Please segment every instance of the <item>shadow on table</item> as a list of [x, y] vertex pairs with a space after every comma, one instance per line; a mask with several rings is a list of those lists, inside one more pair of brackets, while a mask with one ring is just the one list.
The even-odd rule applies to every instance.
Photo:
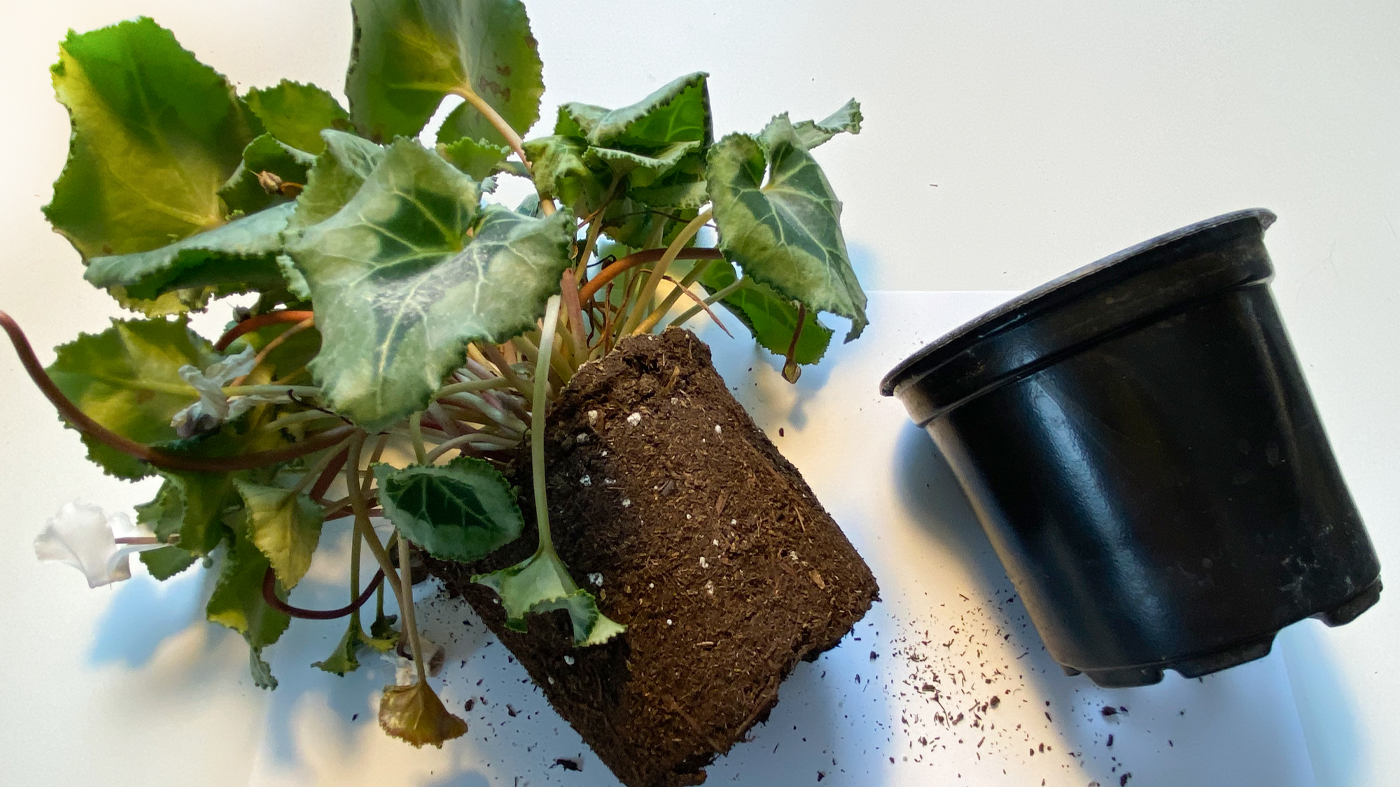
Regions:
[[[1178, 702], [1197, 709], [1188, 723], [1183, 707], [1181, 725], [1209, 741], [1211, 728], [1223, 736], [1242, 733], [1212, 720], [1217, 714], [1238, 716], [1259, 698], [1248, 693], [1252, 678], [1212, 684], [1217, 675], [1190, 681], [1170, 672], [1163, 684], [1139, 689], [1100, 690], [1083, 677], [1067, 677], [1047, 652], [1033, 627], [1010, 626], [1012, 643], [1030, 654], [1022, 662], [1037, 694], [1062, 716], [1052, 723], [1082, 767], [1085, 783], [1118, 784], [1125, 770], [1124, 733], [1151, 733], [1147, 719], [1122, 719], [1121, 726], [1106, 726], [1093, 712], [1084, 713], [1091, 696], [1106, 704], [1129, 706], [1137, 701], [1159, 706]], [[922, 429], [907, 423], [899, 437], [894, 459], [902, 504], [926, 532], [967, 563], [985, 596], [1013, 586], [945, 457]], [[1309, 696], [1326, 707], [1328, 734], [1323, 742], [1330, 762], [1339, 764], [1325, 787], [1351, 787], [1356, 784], [1358, 745], [1350, 702], [1335, 679], [1335, 670], [1312, 638], [1294, 636], [1291, 641], [1302, 641], [1308, 663]], [[1250, 735], [1275, 735], [1273, 742], [1251, 737], [1254, 747], [1278, 749], [1294, 741], [1277, 719], [1266, 719]], [[1160, 766], [1169, 764], [1159, 758], [1176, 755], [1183, 764], [1193, 755], [1172, 745], [1150, 756]], [[1170, 773], [1154, 766], [1150, 784], [1176, 784]], [[1118, 730], [1119, 748], [1105, 749], [1106, 734]], [[1310, 750], [1318, 743], [1306, 718], [1303, 724]], [[1294, 772], [1300, 783], [1313, 784], [1312, 774]], [[1081, 716], [1067, 720], [1063, 716], [1077, 712]], [[1300, 702], [1304, 715], [1313, 710]]]
[[149, 663], [162, 643], [195, 624], [202, 624], [204, 620], [203, 609], [213, 585], [208, 573], [195, 567], [162, 583], [141, 575], [117, 585], [112, 599], [99, 623], [88, 658], [93, 665], [120, 664], [129, 668], [139, 668]]

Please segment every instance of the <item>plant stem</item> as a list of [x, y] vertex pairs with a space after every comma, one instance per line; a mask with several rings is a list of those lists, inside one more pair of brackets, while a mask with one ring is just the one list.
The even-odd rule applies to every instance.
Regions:
[[798, 342], [803, 330], [806, 314], [806, 305], [799, 303], [795, 330], [785, 356], [785, 362], [782, 372], [784, 378], [790, 383], [796, 384], [801, 375], [801, 366], [794, 360]]
[[514, 389], [524, 397], [533, 406], [533, 387], [525, 383], [514, 371], [504, 356], [496, 346], [489, 343], [481, 343], [479, 347], [484, 356], [494, 365], [498, 368], [500, 375], [506, 379]]
[[461, 392], [476, 392], [508, 388], [510, 384], [505, 378], [495, 378], [486, 380], [477, 380], [451, 384], [440, 389], [432, 396], [435, 400], [445, 398]]
[[667, 327], [682, 325], [701, 311], [705, 307], [710, 306], [722, 300], [732, 294], [748, 286], [750, 281], [746, 278], [740, 278], [730, 285], [714, 293], [705, 299], [702, 304], [692, 307], [668, 323]]
[[670, 309], [679, 295], [683, 294], [697, 302], [697, 308], [703, 309], [717, 326], [729, 337], [733, 339], [733, 335], [719, 319], [706, 302], [694, 293], [682, 282], [677, 282], [668, 275], [665, 280], [671, 282], [675, 285], [674, 289], [657, 309], [634, 331], [633, 335], [645, 334], [651, 331]]
[[31, 379], [61, 415], [80, 432], [108, 446], [161, 469], [216, 473], [257, 468], [285, 461], [329, 447], [345, 439], [353, 427], [338, 427], [308, 438], [301, 443], [284, 449], [225, 457], [202, 458], [170, 453], [142, 444], [111, 431], [87, 415], [65, 396], [40, 364], [23, 332], [8, 314], [0, 311], [0, 326], [5, 330]]
[[[585, 273], [602, 228], [601, 216], [596, 216], [590, 222], [584, 246], [581, 250], [574, 270], [576, 278], [581, 280]], [[606, 199], [603, 206], [599, 208], [599, 215], [606, 207]]]
[[250, 395], [261, 394], [274, 395], [285, 394], [304, 398], [309, 397], [315, 397], [319, 398], [322, 394], [322, 389], [317, 386], [301, 386], [266, 384], [256, 385], [229, 385], [220, 389], [226, 395]]
[[427, 464], [427, 455], [424, 443], [421, 423], [422, 413], [418, 412], [412, 415], [409, 420], [409, 428], [416, 462], [421, 465]]
[[323, 470], [320, 477], [312, 487], [309, 493], [310, 497], [319, 503], [324, 503], [324, 496], [344, 465], [348, 456], [348, 448], [342, 448], [335, 456], [331, 463]]
[[314, 325], [314, 316], [301, 321], [272, 339], [255, 355], [252, 371], [232, 381], [231, 385], [236, 388], [253, 373], [265, 360], [270, 353], [280, 346], [290, 338]]
[[331, 447], [325, 453], [303, 476], [302, 478], [292, 490], [294, 494], [299, 494], [314, 482], [321, 478], [330, 465], [341, 455], [344, 441], [341, 443]]
[[[483, 99], [469, 85], [460, 85], [451, 92], [461, 97], [474, 108], [478, 110], [507, 141], [509, 145], [521, 161], [527, 172], [532, 173], [532, 166], [523, 148], [523, 141], [519, 135], [490, 104]], [[541, 210], [546, 217], [555, 213], [552, 196], [539, 192]]]
[[412, 592], [411, 548], [407, 538], [400, 534], [398, 541], [398, 548], [400, 571], [400, 578], [402, 585], [401, 598], [407, 601], [406, 605], [402, 605], [403, 618], [401, 631], [408, 633], [419, 684], [426, 684], [426, 673], [425, 658], [417, 625]]
[[700, 261], [677, 285], [663, 300], [659, 306], [648, 315], [634, 332], [634, 334], [648, 333], [668, 312], [682, 294], [688, 295], [698, 302], [703, 303], [701, 299], [697, 298], [689, 291], [689, 287], [696, 281], [713, 262], [709, 261]]
[[236, 339], [248, 333], [269, 325], [285, 322], [300, 322], [314, 318], [314, 312], [303, 310], [281, 310], [251, 317], [238, 323], [223, 335], [213, 346], [216, 351], [222, 352]]
[[[658, 248], [639, 251], [618, 259], [584, 284], [579, 293], [581, 303], [587, 303], [602, 288], [623, 272], [639, 265], [658, 261], [665, 254], [666, 250]], [[674, 259], [697, 260], [708, 260], [723, 259], [723, 255], [716, 249], [689, 247], [680, 250]]]
[[712, 217], [712, 211], [708, 209], [702, 211], [684, 227], [673, 240], [652, 270], [630, 311], [627, 321], [623, 323], [619, 336], [631, 333], [650, 310], [648, 305], [653, 294], [672, 262], [686, 245]]
[[337, 416], [317, 410], [307, 410], [286, 414], [258, 428], [265, 430], [277, 430], [298, 423], [324, 419], [338, 421], [342, 420]]
[[580, 296], [574, 271], [566, 270], [561, 277], [561, 291], [563, 308], [567, 318], [569, 330], [565, 333], [570, 345], [570, 352], [576, 366], [582, 363], [588, 346], [584, 327]]
[[351, 507], [354, 515], [354, 528], [367, 545], [378, 562], [388, 584], [392, 587], [401, 609], [405, 607], [405, 600], [401, 592], [398, 572], [394, 568], [387, 552], [372, 528], [367, 503], [361, 487], [359, 466], [366, 434], [362, 431], [356, 430], [349, 447], [349, 456], [344, 469]]
[[[356, 603], [360, 596], [360, 567], [362, 548], [362, 540], [358, 532], [352, 529], [351, 537], [352, 541], [350, 555], [350, 587], [351, 605], [353, 609], [351, 613], [351, 624], [361, 633], [359, 609], [364, 602]], [[382, 584], [383, 572], [377, 574], [378, 581], [373, 584], [377, 586]], [[367, 600], [370, 591], [367, 587], [365, 594]]]
[[531, 431], [531, 448], [533, 488], [539, 538], [539, 550], [553, 550], [546, 497], [545, 432], [546, 405], [545, 388], [548, 376], [550, 356], [560, 308], [560, 295], [553, 295], [548, 301], [543, 323], [540, 352], [536, 367], [535, 382], [536, 387], [533, 401]]
[[270, 607], [291, 617], [301, 619], [330, 620], [351, 615], [358, 621], [358, 611], [376, 591], [382, 589], [384, 575], [382, 571], [377, 572], [370, 585], [361, 593], [354, 589], [358, 581], [357, 575], [352, 582], [353, 597], [350, 604], [341, 608], [330, 610], [309, 610], [293, 606], [284, 601], [276, 595], [275, 574], [270, 567], [263, 576], [262, 593], [264, 600]]
[[[464, 446], [473, 449], [478, 449], [477, 442], [487, 442], [487, 450], [506, 450], [518, 445], [518, 441], [509, 445], [505, 444], [509, 441], [478, 433], [473, 433], [449, 439], [436, 446], [427, 456], [427, 463], [431, 464], [442, 455], [452, 450], [461, 450]], [[480, 455], [479, 450], [471, 450], [472, 455]]]

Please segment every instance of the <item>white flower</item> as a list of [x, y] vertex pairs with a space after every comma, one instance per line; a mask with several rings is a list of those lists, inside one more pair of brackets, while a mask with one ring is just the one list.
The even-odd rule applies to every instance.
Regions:
[[116, 513], [109, 519], [99, 507], [75, 503], [64, 504], [57, 517], [49, 519], [46, 527], [34, 540], [35, 555], [41, 560], [66, 563], [82, 571], [93, 588], [130, 578], [129, 554], [161, 547], [160, 543], [140, 544], [117, 544], [114, 526], [121, 536], [153, 536], [150, 531], [134, 527], [125, 513]]
[[178, 372], [182, 379], [199, 393], [199, 400], [179, 412], [172, 418], [171, 425], [180, 437], [185, 438], [213, 430], [225, 421], [239, 416], [257, 402], [253, 397], [246, 397], [233, 403], [232, 407], [222, 388], [233, 380], [248, 374], [253, 370], [256, 358], [255, 350], [250, 345], [237, 355], [227, 357], [202, 371], [191, 365], [181, 366]]

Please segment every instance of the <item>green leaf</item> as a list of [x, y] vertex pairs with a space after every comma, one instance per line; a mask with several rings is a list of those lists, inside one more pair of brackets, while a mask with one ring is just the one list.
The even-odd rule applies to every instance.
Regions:
[[[179, 367], [189, 364], [202, 369], [219, 360], [209, 343], [189, 330], [184, 321], [149, 320], [113, 322], [112, 327], [98, 335], [81, 335], [76, 341], [57, 347], [57, 358], [47, 371], [61, 391], [86, 414], [111, 431], [146, 445], [158, 445], [179, 439], [170, 422], [175, 414], [198, 399], [197, 394], [179, 375]], [[85, 436], [90, 458], [115, 477], [135, 479], [152, 474], [150, 466]]]
[[534, 326], [549, 295], [557, 292], [562, 271], [568, 267], [575, 223], [567, 210], [544, 219], [526, 217], [494, 204], [479, 213], [476, 182], [412, 140], [397, 140], [354, 198], [335, 216], [311, 227], [290, 248], [317, 304], [317, 323], [324, 344], [310, 368], [332, 409], [369, 429], [382, 429], [424, 408], [446, 373], [462, 364], [467, 344], [474, 341], [502, 342]]
[[507, 614], [507, 627], [519, 631], [526, 631], [525, 614], [543, 613], [561, 609], [568, 611], [572, 624], [575, 644], [586, 646], [601, 644], [624, 631], [626, 627], [608, 618], [598, 609], [594, 597], [575, 583], [556, 554], [548, 549], [536, 553], [519, 564], [487, 574], [473, 576], [472, 581], [490, 588], [498, 594]]
[[497, 145], [464, 137], [448, 145], [439, 145], [437, 150], [442, 157], [475, 180], [481, 181], [493, 174], [510, 153], [509, 147]]
[[[540, 98], [543, 92], [542, 68], [523, 4], [516, 0], [354, 0], [355, 40], [346, 87], [354, 123], [367, 138], [388, 142], [397, 136], [416, 136], [435, 112], [444, 96], [464, 86], [486, 101], [518, 134], [526, 131], [538, 120]], [[436, 141], [447, 144], [464, 137], [500, 144], [507, 142], [479, 111], [465, 104], [448, 115]]]
[[[239, 533], [229, 549], [206, 610], [208, 619], [241, 633], [251, 648], [250, 665], [256, 684], [263, 688], [275, 688], [276, 682], [261, 655], [263, 649], [277, 641], [290, 623], [290, 617], [267, 606], [262, 594], [263, 578], [269, 566], [268, 560], [250, 540]], [[278, 595], [282, 598], [286, 593], [279, 588]]]
[[708, 186], [704, 178], [677, 177], [669, 178], [648, 187], [628, 189], [628, 197], [640, 204], [661, 209], [669, 209], [673, 211], [686, 210], [694, 211], [709, 201]]
[[318, 223], [336, 214], [353, 198], [385, 155], [385, 148], [352, 134], [335, 131], [326, 131], [321, 134], [327, 149], [318, 158], [309, 174], [305, 189], [296, 201], [297, 206], [288, 226], [292, 230], [300, 230]]
[[362, 629], [358, 620], [354, 620], [349, 625], [345, 633], [330, 655], [323, 661], [313, 662], [311, 666], [336, 675], [343, 676], [358, 669], [360, 665], [358, 657], [358, 652], [364, 644], [365, 639]]
[[[154, 499], [147, 503], [135, 506], [138, 524], [150, 528], [161, 541], [166, 542], [179, 533], [183, 524], [183, 504], [176, 490], [168, 480], [161, 488]], [[163, 581], [183, 571], [198, 558], [194, 553], [176, 546], [166, 546], [161, 548], [142, 552], [140, 558], [151, 575], [159, 581]]]
[[318, 544], [326, 510], [309, 497], [294, 490], [261, 485], [235, 478], [233, 483], [243, 500], [248, 516], [249, 537], [268, 559], [282, 587], [291, 590], [306, 573]]
[[167, 529], [178, 516], [180, 548], [197, 556], [204, 556], [213, 552], [229, 533], [224, 515], [238, 507], [239, 502], [234, 493], [233, 479], [229, 474], [174, 471], [160, 471], [165, 481], [157, 500], [163, 507], [161, 526]]
[[140, 559], [146, 567], [149, 574], [158, 581], [164, 581], [184, 571], [197, 560], [196, 556], [176, 546], [166, 546], [158, 549], [143, 551], [140, 555]]
[[155, 250], [125, 255], [93, 258], [84, 277], [95, 286], [108, 289], [121, 288], [127, 297], [148, 300], [173, 291], [192, 291], [205, 301], [210, 297], [283, 286], [283, 279], [275, 261], [281, 250], [281, 235], [295, 206], [287, 204], [273, 207], [206, 232], [200, 233]]
[[68, 160], [44, 214], [85, 258], [147, 251], [223, 224], [223, 210], [216, 192], [238, 165], [243, 149], [261, 130], [223, 76], [201, 63], [178, 45], [172, 34], [145, 17], [83, 34], [71, 33], [60, 46], [60, 60], [51, 70], [58, 99], [68, 108], [73, 129]]
[[329, 92], [316, 86], [284, 80], [274, 87], [250, 89], [245, 97], [248, 107], [276, 139], [294, 148], [314, 154], [321, 154], [326, 147], [319, 133], [324, 129], [351, 130], [350, 115]]
[[804, 147], [785, 116], [778, 116], [763, 133], [766, 148], [750, 136], [728, 135], [710, 150], [707, 177], [722, 252], [741, 266], [745, 275], [814, 310], [828, 311], [853, 320], [845, 341], [857, 338], [866, 325], [865, 296], [851, 266], [839, 223], [840, 205], [821, 169]]
[[687, 156], [700, 150], [702, 144], [697, 141], [673, 143], [648, 154], [606, 147], [589, 147], [583, 159], [591, 167], [605, 167], [616, 177], [630, 176], [629, 183], [634, 186], [643, 187], [651, 185], [678, 167]]
[[681, 142], [697, 142], [707, 146], [714, 140], [707, 85], [707, 73], [697, 72], [676, 79], [634, 104], [615, 110], [579, 103], [568, 103], [560, 106], [554, 134], [585, 138], [590, 145], [624, 150], [647, 151]]
[[646, 248], [659, 222], [668, 222], [661, 238], [661, 245], [667, 245], [685, 225], [699, 213], [695, 208], [652, 207], [627, 196], [609, 204], [602, 217], [604, 234], [613, 240], [631, 248]]
[[270, 665], [262, 657], [263, 647], [250, 647], [250, 672], [255, 685], [259, 688], [270, 690], [276, 689], [279, 684], [272, 672]]
[[526, 141], [523, 147], [531, 161], [533, 178], [539, 191], [558, 198], [573, 210], [591, 212], [603, 198], [608, 186], [601, 174], [590, 168], [583, 158], [589, 147], [579, 138], [554, 135]]
[[[786, 356], [797, 324], [798, 310], [791, 300], [780, 295], [766, 285], [750, 282], [748, 286], [741, 288], [719, 302], [748, 328], [759, 345], [779, 356]], [[802, 332], [795, 348], [794, 359], [797, 363], [808, 365], [819, 362], [828, 347], [833, 334], [832, 330], [821, 324], [814, 312], [805, 313]], [[698, 281], [713, 293], [736, 282], [736, 275], [732, 265], [724, 260], [714, 260], [706, 269]]]
[[218, 192], [230, 211], [252, 214], [276, 204], [288, 202], [289, 198], [267, 191], [260, 179], [260, 173], [270, 172], [285, 182], [304, 185], [310, 168], [316, 160], [316, 156], [278, 141], [270, 134], [264, 134], [253, 140], [245, 149], [239, 167]]
[[406, 686], [387, 686], [380, 701], [379, 720], [381, 727], [387, 734], [401, 739], [419, 748], [427, 743], [440, 748], [445, 741], [460, 737], [468, 731], [466, 722], [448, 711], [439, 698], [426, 683], [416, 683]]
[[400, 636], [400, 632], [392, 627], [397, 620], [397, 615], [386, 615], [381, 611], [377, 615], [370, 629], [370, 638], [367, 643], [381, 652], [386, 652], [396, 644]]
[[439, 559], [466, 562], [478, 560], [520, 536], [524, 523], [513, 489], [503, 475], [485, 460], [463, 456], [441, 466], [414, 465], [399, 470], [383, 463], [373, 468], [378, 482], [380, 503], [387, 517], [404, 536]]
[[857, 135], [860, 131], [863, 118], [859, 103], [853, 98], [830, 116], [820, 121], [801, 121], [791, 126], [797, 136], [800, 144], [806, 150], [810, 150], [824, 143], [839, 133], [846, 132]]
[[331, 654], [323, 661], [313, 662], [311, 666], [339, 676], [343, 676], [358, 669], [360, 665], [358, 653], [364, 642], [364, 634], [357, 619], [351, 623]]

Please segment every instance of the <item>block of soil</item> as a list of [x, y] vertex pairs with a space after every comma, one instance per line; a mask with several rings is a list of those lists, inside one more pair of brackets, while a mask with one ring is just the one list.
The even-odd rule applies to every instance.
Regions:
[[[779, 685], [800, 660], [811, 660], [840, 642], [878, 597], [872, 573], [799, 475], [736, 402], [711, 364], [709, 348], [688, 332], [672, 328], [661, 335], [629, 338], [604, 360], [581, 367], [547, 417], [548, 494], [555, 545], [578, 583], [596, 594], [603, 613], [628, 627], [625, 634], [600, 647], [574, 648], [566, 612], [530, 616], [526, 634], [506, 630], [504, 611], [493, 592], [469, 581], [472, 574], [507, 566], [528, 556], [536, 546], [534, 532], [484, 561], [470, 566], [433, 561], [432, 567], [452, 592], [466, 599], [525, 667], [555, 707], [627, 787], [676, 787], [704, 782], [704, 768], [766, 717], [777, 701]], [[528, 461], [513, 480], [522, 490], [521, 508], [532, 520]]]

